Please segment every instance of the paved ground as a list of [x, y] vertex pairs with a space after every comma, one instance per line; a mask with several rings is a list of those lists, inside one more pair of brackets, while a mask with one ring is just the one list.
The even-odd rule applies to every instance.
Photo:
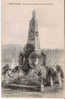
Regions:
[[40, 92], [39, 90], [38, 92], [32, 91], [31, 93], [31, 90], [19, 89], [14, 90], [16, 89], [12, 89], [8, 88], [10, 89], [4, 88], [2, 88], [2, 96], [5, 97], [33, 97], [40, 98], [44, 97], [48, 98], [52, 98], [55, 97], [53, 98], [58, 97], [59, 98], [64, 97], [64, 89], [57, 90], [56, 88], [56, 90], [52, 88], [48, 87], [46, 87], [44, 92]]

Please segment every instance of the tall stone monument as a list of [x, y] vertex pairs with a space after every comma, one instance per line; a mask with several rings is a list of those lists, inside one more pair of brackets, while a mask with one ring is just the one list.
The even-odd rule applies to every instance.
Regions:
[[35, 50], [40, 49], [39, 34], [38, 29], [38, 25], [36, 15], [36, 13], [34, 9], [32, 12], [32, 19], [30, 21], [29, 25], [28, 38], [27, 44], [32, 44], [34, 46]]
[[24, 48], [24, 54], [21, 54], [19, 60], [21, 62], [19, 62], [21, 66], [22, 63], [23, 69], [26, 73], [27, 71], [28, 73], [29, 69], [35, 67], [37, 64], [37, 66], [41, 65], [45, 65], [46, 56], [40, 48], [39, 34], [38, 29], [38, 25], [36, 15], [36, 13], [34, 9], [32, 12], [32, 17], [29, 23], [28, 37], [27, 43], [26, 44]]

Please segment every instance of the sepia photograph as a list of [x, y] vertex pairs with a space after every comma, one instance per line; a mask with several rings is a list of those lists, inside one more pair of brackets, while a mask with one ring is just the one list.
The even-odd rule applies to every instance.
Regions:
[[65, 77], [64, 54], [64, 0], [23, 0], [25, 1], [19, 0], [9, 0], [5, 1], [3, 0], [2, 3], [2, 31], [1, 58], [1, 85], [2, 97], [17, 97], [44, 98], [64, 98], [65, 96], [64, 94], [65, 90], [64, 75]]

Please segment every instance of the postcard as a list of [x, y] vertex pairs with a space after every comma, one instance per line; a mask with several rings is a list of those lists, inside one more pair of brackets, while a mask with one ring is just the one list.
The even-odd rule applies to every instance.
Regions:
[[1, 75], [1, 79], [2, 97], [10, 97], [8, 98], [15, 97], [36, 98], [63, 98], [65, 97], [64, 92], [65, 94], [65, 87], [64, 78], [65, 74], [64, 57], [64, 0], [2, 0], [2, 40], [1, 44], [2, 46], [1, 53], [2, 51], [1, 57], [2, 55], [1, 64], [1, 71], [2, 71]]

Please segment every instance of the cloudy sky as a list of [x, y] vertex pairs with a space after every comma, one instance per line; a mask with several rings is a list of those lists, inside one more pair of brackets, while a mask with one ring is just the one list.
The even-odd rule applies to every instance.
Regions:
[[[40, 47], [43, 48], [63, 48], [64, 46], [64, 3], [63, 1], [65, 0], [33, 0], [33, 3], [43, 3], [41, 6], [40, 4], [34, 5], [25, 4], [23, 6], [22, 0], [7, 0], [6, 4], [5, 9], [3, 8], [3, 12], [6, 12], [2, 15], [6, 15], [4, 16], [3, 17], [3, 31], [2, 42], [5, 42], [2, 44], [21, 44], [23, 46], [26, 44], [27, 40], [28, 33], [29, 23], [30, 20], [32, 15], [32, 10], [34, 9], [36, 10], [36, 14], [38, 22], [38, 28], [40, 40]], [[24, 0], [24, 3], [25, 3], [29, 2], [28, 3], [32, 2], [32, 0], [28, 0], [26, 1]], [[16, 3], [21, 3], [19, 4], [14, 4]], [[14, 3], [13, 5], [10, 3]], [[3, 6], [4, 7], [4, 3]]]

